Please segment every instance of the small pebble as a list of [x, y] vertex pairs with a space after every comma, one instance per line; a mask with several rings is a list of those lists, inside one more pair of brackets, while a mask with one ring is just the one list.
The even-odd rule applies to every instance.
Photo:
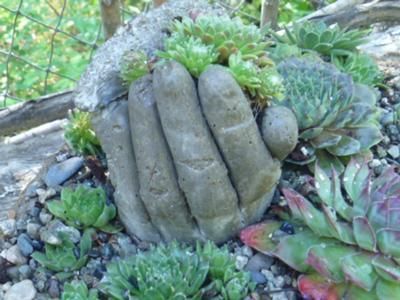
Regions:
[[242, 254], [247, 257], [250, 258], [253, 256], [253, 250], [248, 246], [246, 245], [242, 247]]
[[251, 271], [250, 273], [252, 281], [253, 281], [258, 284], [265, 284], [267, 281], [264, 275], [260, 272], [255, 271]]
[[38, 196], [38, 199], [39, 203], [43, 204], [49, 199], [56, 195], [56, 190], [52, 188], [48, 188], [50, 189], [37, 189], [36, 192]]
[[34, 239], [38, 239], [39, 237], [39, 230], [41, 227], [41, 225], [36, 223], [28, 223], [27, 226], [26, 231], [27, 229], [27, 234], [28, 234], [30, 238]]
[[31, 266], [24, 264], [26, 265], [21, 265], [18, 269], [19, 274], [21, 279], [30, 279], [32, 275], [33, 271], [30, 267]]
[[249, 260], [247, 256], [239, 255], [237, 256], [236, 257], [235, 262], [235, 266], [237, 270], [241, 270], [245, 267]]
[[60, 290], [58, 281], [55, 279], [51, 278], [49, 281], [48, 286], [49, 286], [48, 290], [48, 294], [49, 294], [51, 298], [58, 298], [60, 295]]
[[28, 235], [24, 233], [20, 235], [19, 235], [17, 240], [17, 244], [22, 254], [22, 255], [26, 256], [26, 257], [31, 255], [32, 254], [34, 250], [32, 245], [32, 241]]
[[15, 234], [16, 232], [16, 220], [14, 219], [6, 219], [8, 220], [1, 221], [0, 224], [0, 237], [3, 236], [11, 236]]
[[371, 168], [375, 168], [381, 166], [381, 163], [379, 159], [373, 159], [369, 164], [369, 165]]
[[261, 272], [269, 282], [273, 282], [274, 278], [274, 274], [271, 271], [264, 269], [262, 270], [261, 271]]
[[245, 268], [246, 271], [259, 271], [262, 269], [269, 269], [272, 264], [273, 264], [274, 260], [274, 258], [263, 254], [261, 253], [256, 253], [255, 255], [251, 257]]
[[51, 166], [48, 171], [44, 179], [45, 182], [48, 187], [55, 187], [63, 183], [75, 174], [82, 167], [84, 162], [83, 158], [79, 157], [73, 157], [66, 160]]
[[51, 221], [53, 217], [50, 213], [48, 213], [44, 210], [42, 210], [39, 215], [39, 219], [42, 224], [45, 225]]
[[26, 264], [27, 260], [22, 254], [20, 251], [19, 247], [17, 245], [13, 245], [15, 246], [12, 246], [8, 249], [3, 250], [0, 254], [0, 256], [1, 256], [13, 264], [18, 265]]
[[398, 145], [392, 145], [392, 147], [391, 145], [387, 151], [390, 156], [395, 159], [397, 159], [400, 155], [400, 150]]
[[24, 280], [15, 284], [7, 291], [5, 295], [4, 300], [34, 300], [37, 292], [31, 280]]

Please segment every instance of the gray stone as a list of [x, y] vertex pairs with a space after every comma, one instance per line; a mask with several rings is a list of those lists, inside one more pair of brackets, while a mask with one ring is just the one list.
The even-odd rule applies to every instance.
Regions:
[[28, 223], [27, 226], [27, 234], [28, 234], [30, 238], [34, 239], [38, 239], [39, 237], [39, 231], [41, 227], [41, 225], [36, 223]]
[[250, 274], [252, 281], [253, 281], [258, 284], [265, 284], [267, 281], [265, 277], [262, 273], [255, 271], [251, 271]]
[[398, 145], [392, 145], [392, 147], [391, 145], [387, 151], [392, 158], [397, 159], [400, 155], [400, 150]]
[[17, 244], [22, 254], [27, 257], [28, 256], [32, 254], [34, 249], [33, 250], [32, 242], [29, 236], [28, 235], [23, 233], [19, 235], [17, 240]]
[[27, 260], [22, 254], [20, 251], [18, 246], [17, 245], [13, 245], [15, 246], [12, 246], [8, 249], [3, 250], [0, 254], [0, 255], [8, 261], [16, 265], [21, 265], [26, 263], [28, 261]]
[[8, 220], [1, 221], [0, 224], [0, 237], [3, 236], [11, 236], [15, 234], [16, 232], [16, 220], [14, 219], [6, 219]]
[[127, 236], [121, 236], [117, 238], [117, 240], [119, 247], [119, 254], [121, 258], [125, 258], [133, 255], [136, 254], [137, 250], [136, 246], [132, 243], [130, 238]]
[[269, 269], [272, 264], [273, 264], [274, 260], [274, 258], [270, 256], [265, 255], [261, 253], [257, 253], [252, 257], [251, 257], [248, 263], [245, 268], [246, 271], [259, 271], [262, 269]]
[[56, 195], [56, 190], [52, 188], [44, 189], [40, 189], [40, 188], [36, 190], [36, 192], [38, 196], [39, 203], [40, 203], [44, 204], [46, 200], [47, 200]]
[[132, 135], [133, 147], [137, 164], [140, 187], [140, 195], [142, 199], [147, 199], [144, 203], [154, 225], [159, 231], [165, 240], [168, 241], [175, 239], [186, 241], [202, 239], [201, 235], [192, 218], [189, 211], [183, 194], [179, 188], [171, 155], [168, 148], [159, 119], [152, 87], [151, 75], [149, 75], [139, 80], [132, 84], [129, 93], [129, 116]]
[[283, 106], [273, 106], [264, 110], [261, 128], [263, 138], [269, 149], [274, 156], [281, 160], [285, 159], [294, 149], [297, 144], [298, 138], [298, 126], [296, 118], [293, 112], [289, 109]]
[[60, 295], [60, 290], [58, 281], [55, 279], [51, 278], [49, 281], [48, 286], [49, 286], [48, 290], [48, 294], [49, 294], [51, 298], [58, 298]]
[[39, 219], [41, 223], [45, 225], [46, 224], [50, 222], [52, 220], [53, 216], [45, 210], [42, 210], [39, 215]]
[[25, 264], [20, 266], [19, 265], [18, 271], [22, 280], [25, 279], [29, 279], [32, 275], [33, 271], [30, 267], [30, 266]]
[[50, 167], [44, 179], [45, 182], [48, 187], [56, 187], [63, 183], [71, 177], [82, 167], [84, 162], [83, 158], [79, 157], [73, 157], [69, 159], [60, 163], [58, 163]]
[[235, 266], [237, 270], [241, 270], [244, 269], [244, 268], [248, 262], [248, 260], [249, 260], [247, 256], [238, 255], [240, 256], [236, 256], [235, 261]]
[[73, 227], [67, 226], [61, 222], [62, 221], [56, 219], [50, 222], [47, 227], [42, 228], [40, 231], [40, 237], [43, 242], [54, 245], [59, 245], [63, 242], [62, 241], [60, 237], [60, 233], [61, 233], [65, 234], [68, 238], [68, 239], [74, 243], [78, 243], [80, 240], [80, 231]]
[[14, 281], [18, 281], [19, 279], [19, 270], [18, 266], [12, 266], [7, 268], [7, 274], [10, 279]]
[[5, 295], [4, 300], [34, 300], [37, 292], [31, 280], [24, 280], [15, 284], [7, 291]]

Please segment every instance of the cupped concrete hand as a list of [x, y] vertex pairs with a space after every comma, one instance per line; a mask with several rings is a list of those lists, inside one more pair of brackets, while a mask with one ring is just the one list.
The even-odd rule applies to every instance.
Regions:
[[229, 72], [223, 66], [209, 66], [196, 82], [183, 66], [172, 60], [157, 65], [152, 73], [134, 82], [129, 88], [128, 97], [116, 98], [123, 93], [124, 88], [118, 81], [118, 64], [114, 61], [119, 61], [126, 48], [143, 49], [150, 52], [160, 48], [164, 29], [176, 14], [185, 15], [194, 5], [198, 10], [212, 11], [205, 1], [169, 1], [159, 9], [135, 20], [139, 33], [129, 33], [129, 28], [107, 42], [99, 52], [81, 80], [76, 96], [76, 103], [78, 107], [94, 111], [93, 125], [106, 154], [111, 181], [115, 189], [114, 196], [120, 218], [129, 233], [147, 241], [167, 241], [175, 239], [189, 242], [208, 239], [218, 242], [226, 241], [237, 233], [239, 229], [260, 219], [270, 204], [281, 173], [281, 160], [293, 149], [297, 141], [297, 123], [292, 112], [284, 107], [272, 107], [265, 110], [260, 131], [257, 125], [247, 98]]
[[[187, 70], [176, 61], [169, 61], [156, 67], [153, 73], [138, 80], [130, 86], [128, 101], [112, 103], [103, 113], [96, 129], [108, 158], [112, 181], [116, 189], [116, 201], [121, 219], [129, 232], [145, 240], [155, 241], [176, 239], [186, 241], [209, 239], [220, 242], [232, 237], [239, 229], [260, 219], [270, 203], [281, 172], [279, 160], [272, 156], [257, 125], [248, 101], [241, 89], [229, 72], [223, 66], [210, 66], [199, 78], [197, 85]], [[285, 108], [275, 107], [272, 114], [265, 113], [263, 124], [264, 133], [278, 137], [269, 142], [277, 157], [285, 156], [296, 143], [295, 119]]]

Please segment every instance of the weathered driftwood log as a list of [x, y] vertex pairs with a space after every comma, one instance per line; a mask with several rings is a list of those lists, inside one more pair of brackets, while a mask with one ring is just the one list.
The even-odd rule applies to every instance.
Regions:
[[49, 122], [67, 117], [67, 112], [74, 107], [74, 104], [72, 95], [72, 91], [68, 91], [60, 93], [45, 96], [34, 101], [29, 101], [14, 105], [1, 110], [0, 111], [0, 136], [5, 136], [14, 134], [40, 125]]
[[321, 20], [329, 24], [337, 23], [341, 26], [350, 28], [366, 26], [376, 23], [383, 22], [400, 22], [400, 2], [391, 0], [380, 0], [364, 3], [359, 3], [364, 1], [354, 0], [350, 0], [346, 1], [339, 1], [341, 5], [338, 5], [331, 9], [327, 7], [304, 18], [311, 20]]
[[[129, 88], [128, 96], [123, 96], [127, 91], [118, 78], [119, 62], [125, 49], [144, 50], [151, 56], [155, 50], [161, 48], [165, 30], [175, 17], [188, 15], [192, 11], [208, 13], [221, 13], [203, 1], [184, 0], [167, 2], [159, 8], [139, 17], [102, 47], [78, 86], [75, 100], [78, 107], [94, 111], [93, 124], [107, 156], [111, 180], [115, 188], [115, 200], [119, 210], [119, 215], [128, 232], [142, 239], [150, 241], [173, 240], [192, 241], [209, 239], [219, 242], [229, 239], [242, 227], [258, 220], [270, 204], [281, 172], [279, 160], [273, 157], [281, 157], [295, 146], [297, 131], [294, 115], [283, 108], [274, 108], [273, 113], [279, 117], [266, 117], [263, 127], [283, 138], [267, 140], [267, 147], [254, 119], [248, 100], [230, 73], [220, 66], [209, 67], [196, 82], [185, 68], [177, 62], [171, 61], [157, 66], [154, 72], [134, 82]], [[273, 149], [272, 155], [268, 148]]]

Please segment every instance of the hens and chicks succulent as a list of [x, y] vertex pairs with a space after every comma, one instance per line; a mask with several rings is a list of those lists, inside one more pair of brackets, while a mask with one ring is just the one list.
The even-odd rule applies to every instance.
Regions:
[[[303, 295], [312, 299], [338, 299], [344, 295], [349, 299], [398, 299], [400, 295], [400, 197], [400, 177], [391, 166], [379, 176], [375, 180], [366, 163], [353, 159], [347, 166], [342, 178], [334, 170], [329, 174], [317, 166], [315, 174], [315, 187], [317, 196], [311, 201], [292, 189], [283, 189], [284, 196], [288, 203], [292, 216], [291, 222], [295, 225], [295, 235], [286, 235], [279, 231], [280, 222], [272, 221], [245, 229], [241, 234], [242, 240], [247, 244], [263, 252], [274, 255], [296, 270], [308, 274], [299, 277], [299, 288]], [[318, 294], [323, 298], [318, 298]]]

